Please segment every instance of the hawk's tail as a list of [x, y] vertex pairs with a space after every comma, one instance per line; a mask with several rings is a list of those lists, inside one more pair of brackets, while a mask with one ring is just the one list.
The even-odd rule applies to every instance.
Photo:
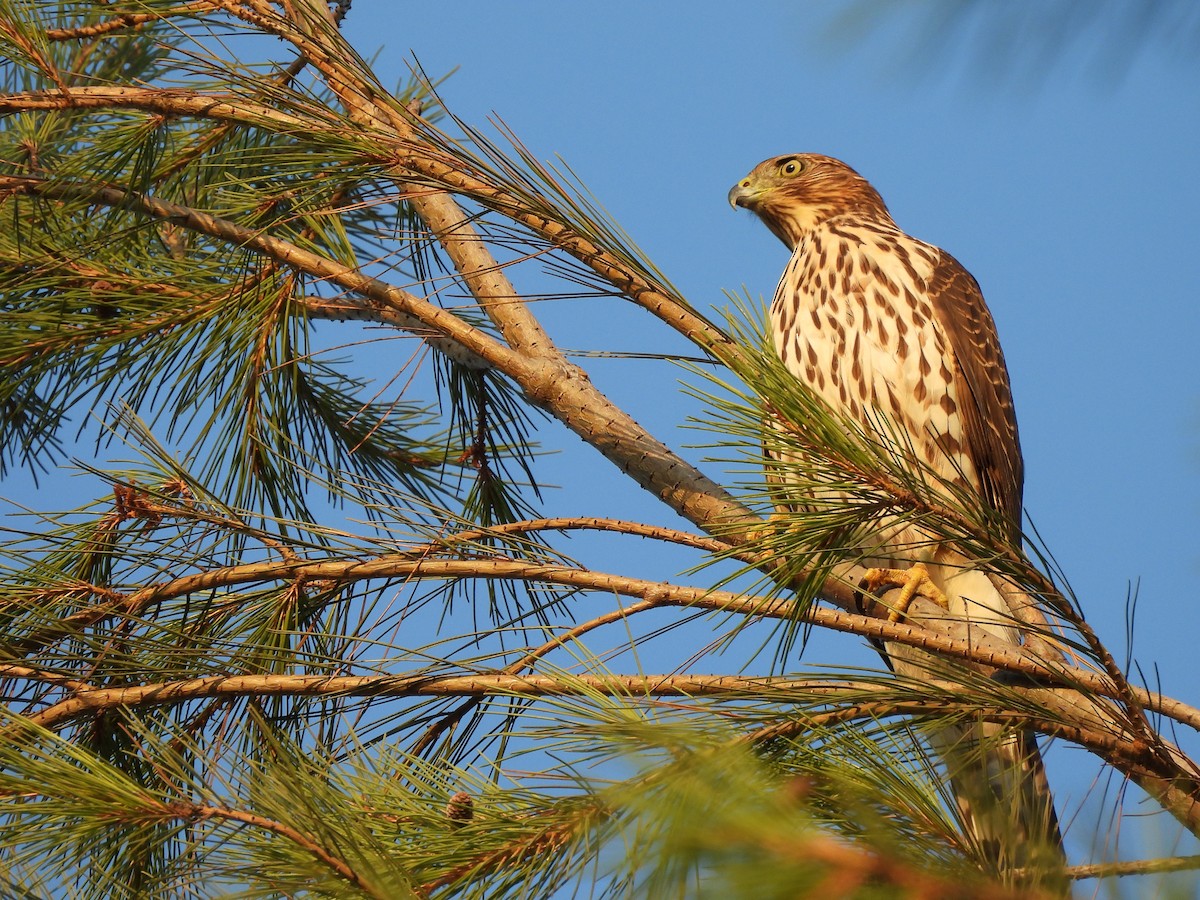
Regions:
[[[982, 857], [994, 861], [999, 872], [1060, 873], [1065, 861], [1062, 839], [1052, 795], [1034, 731], [981, 722], [942, 729], [930, 740], [943, 762], [966, 833]], [[982, 570], [949, 569], [953, 574], [943, 579], [943, 587], [951, 606], [950, 612], [981, 626], [990, 636], [1015, 644], [1019, 640], [1007, 602]]]
[[1034, 732], [1027, 730], [1015, 730], [991, 723], [941, 728], [930, 739], [944, 764], [966, 837], [974, 844], [974, 855], [992, 861], [999, 873], [1026, 872], [1036, 881], [1039, 873], [1058, 873], [1066, 861], [1053, 799]]

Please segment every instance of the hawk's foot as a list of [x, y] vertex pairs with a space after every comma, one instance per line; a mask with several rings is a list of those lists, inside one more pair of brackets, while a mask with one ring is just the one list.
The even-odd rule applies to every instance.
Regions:
[[931, 600], [944, 608], [949, 609], [949, 601], [942, 591], [934, 584], [925, 565], [921, 563], [916, 563], [907, 569], [870, 568], [861, 582], [875, 597], [881, 597], [884, 592], [893, 588], [900, 588], [900, 594], [896, 602], [889, 608], [888, 619], [892, 622], [898, 622], [905, 617], [914, 597], [919, 594]]
[[768, 542], [789, 530], [789, 522], [791, 518], [788, 514], [776, 512], [770, 515], [763, 527], [754, 528], [745, 532], [745, 539], [747, 543], [764, 543]]

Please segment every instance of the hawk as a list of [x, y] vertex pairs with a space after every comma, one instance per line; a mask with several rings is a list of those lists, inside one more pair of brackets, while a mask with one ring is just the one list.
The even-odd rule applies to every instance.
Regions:
[[[729, 191], [730, 204], [751, 210], [792, 252], [769, 310], [770, 330], [778, 355], [788, 370], [836, 412], [852, 420], [899, 458], [939, 476], [925, 481], [948, 495], [957, 489], [973, 492], [998, 514], [1010, 540], [1018, 540], [1023, 488], [1023, 465], [1007, 369], [991, 316], [975, 279], [949, 254], [898, 229], [880, 195], [861, 175], [839, 160], [816, 154], [794, 154], [763, 161]], [[1001, 869], [1019, 868], [1040, 857], [1037, 848], [1061, 849], [1056, 815], [1033, 733], [985, 723], [942, 728], [929, 739], [943, 760], [967, 836]], [[1009, 605], [983, 569], [912, 524], [879, 528], [867, 551], [870, 589], [906, 584], [892, 618], [901, 619], [914, 590], [943, 604], [951, 616], [968, 619], [1004, 641], [1019, 642]], [[929, 677], [918, 652], [895, 644], [884, 647], [885, 659], [900, 674]]]

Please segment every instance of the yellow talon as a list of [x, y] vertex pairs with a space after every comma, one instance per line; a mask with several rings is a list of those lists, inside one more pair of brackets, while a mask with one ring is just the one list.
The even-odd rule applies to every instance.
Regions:
[[881, 588], [900, 588], [900, 594], [896, 602], [889, 608], [888, 621], [898, 622], [905, 617], [914, 597], [919, 594], [931, 600], [944, 608], [949, 610], [949, 601], [941, 590], [934, 584], [924, 563], [916, 563], [907, 569], [893, 569], [875, 568], [869, 569], [863, 579], [864, 584], [875, 597], [882, 597]]
[[744, 534], [746, 543], [751, 544], [770, 541], [789, 529], [790, 516], [776, 512], [771, 514], [763, 526], [747, 530]]

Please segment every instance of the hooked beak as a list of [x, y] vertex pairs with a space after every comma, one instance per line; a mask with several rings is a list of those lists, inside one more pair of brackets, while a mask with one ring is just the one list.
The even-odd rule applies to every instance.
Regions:
[[760, 195], [759, 191], [752, 187], [750, 177], [743, 179], [728, 192], [728, 200], [732, 208], [742, 207], [752, 210], [757, 203]]

